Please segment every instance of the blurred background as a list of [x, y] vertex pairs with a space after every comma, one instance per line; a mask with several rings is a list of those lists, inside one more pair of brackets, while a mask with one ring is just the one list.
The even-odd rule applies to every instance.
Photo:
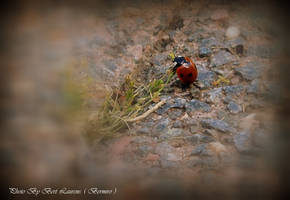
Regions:
[[[1, 140], [0, 144], [1, 182], [1, 195], [14, 199], [25, 199], [34, 197], [9, 194], [9, 187], [25, 188], [32, 187], [43, 188], [47, 187], [79, 189], [94, 187], [101, 189], [119, 189], [115, 195], [69, 195], [64, 198], [80, 199], [93, 198], [137, 199], [274, 199], [288, 197], [290, 164], [288, 160], [289, 146], [290, 91], [289, 70], [288, 8], [285, 4], [272, 1], [207, 1], [173, 0], [129, 1], [16, 1], [3, 3], [1, 7], [1, 87]], [[129, 124], [130, 129], [123, 127], [107, 140], [102, 139], [105, 133], [98, 123], [101, 119], [98, 114], [108, 96], [108, 92], [119, 87], [121, 96], [127, 90], [121, 87], [130, 75], [134, 81], [148, 84], [165, 73], [171, 63], [168, 54], [188, 55], [194, 60], [200, 73], [199, 79], [202, 85], [200, 93], [188, 88], [185, 93], [176, 85], [168, 87], [158, 98], [168, 99], [166, 104], [146, 119]], [[48, 196], [43, 195], [38, 198], [64, 199], [62, 195]], [[198, 99], [201, 104], [190, 103], [192, 99]], [[154, 98], [150, 105], [157, 103]]]

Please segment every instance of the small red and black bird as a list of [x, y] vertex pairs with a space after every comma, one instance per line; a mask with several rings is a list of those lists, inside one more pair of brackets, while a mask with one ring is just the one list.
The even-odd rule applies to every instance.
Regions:
[[184, 57], [178, 56], [174, 58], [173, 62], [175, 63], [175, 68], [174, 66], [173, 71], [177, 73], [177, 75], [182, 83], [187, 86], [187, 85], [191, 84], [197, 79], [198, 73], [196, 66], [192, 60], [188, 57]]

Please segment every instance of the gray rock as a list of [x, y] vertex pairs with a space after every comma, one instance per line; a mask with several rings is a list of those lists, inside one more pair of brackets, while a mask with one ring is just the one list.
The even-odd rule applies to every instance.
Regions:
[[185, 140], [193, 145], [195, 145], [199, 143], [200, 137], [199, 135], [195, 134], [191, 136], [187, 136], [186, 135]]
[[199, 48], [199, 57], [203, 58], [204, 57], [209, 57], [211, 54], [212, 53], [210, 48], [206, 47], [203, 47], [203, 46]]
[[250, 81], [255, 79], [259, 77], [260, 76], [259, 69], [251, 64], [250, 65], [242, 67], [235, 68], [235, 73], [242, 76], [245, 79]]
[[153, 64], [159, 66], [161, 66], [166, 61], [167, 57], [167, 55], [163, 54], [159, 54], [155, 56], [154, 56], [152, 60]]
[[166, 73], [167, 69], [166, 67], [162, 65], [163, 66], [153, 65], [155, 66], [151, 69], [153, 69], [152, 73], [158, 77], [160, 78], [161, 77]]
[[186, 125], [189, 126], [198, 126], [198, 124], [197, 120], [190, 118], [191, 119], [186, 119], [185, 122]]
[[186, 103], [186, 99], [180, 98], [176, 98], [173, 100], [173, 104], [171, 104], [171, 108], [184, 108]]
[[228, 144], [232, 144], [230, 145], [234, 144], [233, 137], [229, 135], [225, 135], [221, 137], [220, 141], [223, 143]]
[[186, 107], [186, 112], [200, 111], [205, 112], [209, 112], [211, 111], [211, 107], [206, 103], [193, 99], [194, 100], [192, 100], [186, 104], [185, 109]]
[[224, 50], [219, 51], [217, 54], [216, 54], [211, 57], [211, 60], [210, 67], [216, 67], [221, 66], [228, 63], [235, 61], [235, 57], [230, 53]]
[[232, 96], [227, 95], [223, 100], [224, 103], [227, 104], [228, 104], [233, 101], [233, 100]]
[[243, 46], [245, 42], [243, 38], [239, 37], [237, 38], [226, 41], [226, 43], [225, 43], [227, 47], [234, 48], [240, 45], [242, 45]]
[[[192, 97], [192, 98], [197, 99], [199, 99], [201, 95], [201, 90], [200, 89], [196, 87], [192, 87], [191, 89], [190, 87], [190, 93]], [[204, 85], [200, 84], [200, 82], [198, 83], [200, 88], [204, 88]]]
[[166, 113], [171, 107], [171, 104], [170, 103], [166, 103], [154, 112], [158, 113], [156, 114], [162, 115]]
[[207, 144], [201, 144], [199, 145], [195, 148], [192, 150], [191, 155], [194, 156], [198, 155], [203, 156], [214, 156], [214, 153], [209, 149], [208, 148]]
[[160, 139], [167, 139], [173, 137], [179, 136], [183, 134], [183, 129], [181, 128], [173, 128], [169, 129], [167, 133], [164, 133], [160, 135]]
[[198, 126], [191, 126], [190, 128], [190, 132], [193, 134], [197, 132], [198, 130]]
[[201, 41], [201, 42], [200, 46], [209, 48], [219, 46], [221, 46], [221, 43], [219, 41], [218, 42], [216, 38], [212, 37], [208, 38], [206, 38], [202, 40]]
[[204, 143], [208, 143], [216, 141], [215, 140], [212, 136], [204, 135], [201, 134], [200, 137], [200, 142]]
[[217, 114], [217, 118], [220, 119], [222, 119], [226, 117], [227, 116], [227, 112], [226, 112], [222, 110], [218, 110], [216, 114]]
[[250, 152], [252, 148], [251, 141], [251, 137], [250, 132], [248, 132], [244, 131], [244, 132], [237, 133], [234, 137], [234, 143], [237, 149], [240, 153], [248, 153]]
[[160, 120], [158, 124], [156, 124], [155, 128], [154, 126], [152, 131], [154, 135], [159, 135], [163, 133], [167, 133], [168, 130], [169, 120], [170, 119], [166, 118], [164, 120], [164, 118]]
[[202, 121], [200, 122], [203, 127], [206, 128], [214, 129], [225, 133], [232, 132], [234, 131], [232, 127], [227, 123], [221, 120], [209, 119], [202, 119], [204, 120], [200, 120]]
[[223, 89], [227, 95], [239, 95], [243, 92], [244, 88], [242, 85], [233, 85], [231, 86], [227, 86], [223, 87]]
[[173, 147], [166, 142], [162, 142], [162, 143], [157, 144], [155, 149], [155, 153], [159, 154], [162, 159], [166, 159], [166, 161], [168, 157], [168, 153], [173, 153], [175, 151], [174, 147]]
[[153, 147], [151, 146], [145, 145], [141, 145], [141, 147], [140, 145], [136, 151], [136, 154], [140, 156], [144, 156], [150, 152], [153, 152]]
[[198, 73], [198, 79], [197, 77], [198, 81], [199, 81], [205, 86], [200, 89], [205, 89], [211, 87], [212, 83], [215, 79], [215, 73], [210, 71], [202, 71]]
[[207, 102], [212, 103], [217, 103], [218, 99], [218, 98], [222, 96], [222, 88], [220, 87], [221, 88], [216, 88], [211, 90], [206, 93], [206, 95], [208, 98], [207, 97]]
[[215, 141], [215, 139], [211, 136], [200, 134], [196, 134], [189, 136], [185, 137], [185, 140], [189, 142], [194, 145], [195, 145], [201, 142], [204, 143], [209, 143]]
[[177, 166], [178, 163], [175, 161], [178, 161], [182, 159], [179, 155], [175, 150], [175, 148], [174, 148], [166, 142], [162, 142], [157, 145], [155, 149], [155, 152], [160, 155], [161, 166], [164, 168], [178, 167]]
[[168, 115], [170, 119], [175, 120], [183, 114], [183, 111], [181, 110], [173, 110], [169, 111]]
[[191, 155], [196, 156], [194, 155], [199, 155], [203, 152], [206, 152], [207, 150], [207, 145], [206, 144], [203, 144], [199, 145], [192, 150]]
[[203, 30], [199, 29], [201, 30], [198, 30], [193, 33], [192, 34], [192, 30], [190, 30], [184, 33], [187, 35], [189, 35], [188, 39], [186, 40], [190, 42], [194, 41], [196, 42], [201, 40], [202, 38], [202, 34]]
[[159, 108], [156, 112], [161, 115], [165, 113], [171, 108], [184, 108], [186, 103], [186, 99], [180, 98], [174, 98], [176, 99], [172, 99], [166, 102], [168, 103], [164, 104], [161, 108]]
[[168, 153], [167, 160], [172, 161], [178, 161], [182, 159], [183, 158], [176, 153]]
[[239, 37], [231, 40], [229, 40], [226, 42], [226, 46], [229, 48], [233, 48], [236, 52], [238, 54], [243, 54], [244, 50], [244, 44], [245, 42], [243, 38]]
[[183, 123], [179, 120], [177, 120], [173, 122], [172, 127], [177, 128], [182, 128], [183, 127]]
[[227, 105], [227, 109], [231, 112], [230, 113], [236, 114], [242, 111], [242, 110], [241, 106], [240, 106], [234, 102], [232, 101]]

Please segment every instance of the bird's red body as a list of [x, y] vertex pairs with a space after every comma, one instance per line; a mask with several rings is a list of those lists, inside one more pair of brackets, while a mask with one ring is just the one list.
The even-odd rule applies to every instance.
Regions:
[[197, 79], [198, 73], [197, 69], [193, 61], [188, 57], [177, 57], [175, 60], [176, 63], [177, 61], [176, 70], [177, 76], [178, 76], [180, 80], [183, 84], [188, 85], [192, 83]]

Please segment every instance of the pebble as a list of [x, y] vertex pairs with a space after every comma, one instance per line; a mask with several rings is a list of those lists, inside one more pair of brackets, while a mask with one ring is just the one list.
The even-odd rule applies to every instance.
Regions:
[[196, 156], [194, 155], [199, 155], [203, 152], [206, 152], [207, 150], [207, 145], [206, 144], [203, 144], [199, 145], [192, 150], [191, 155]]
[[167, 57], [167, 55], [163, 54], [159, 54], [155, 56], [154, 56], [152, 60], [153, 64], [159, 66], [160, 66], [166, 61]]
[[228, 95], [223, 99], [223, 102], [226, 104], [228, 104], [233, 101], [233, 100], [232, 96]]
[[259, 77], [260, 76], [259, 69], [258, 69], [252, 65], [249, 65], [247, 66], [235, 68], [235, 73], [241, 76], [246, 80], [251, 81]]
[[168, 130], [169, 120], [168, 118], [164, 118], [160, 120], [158, 124], [154, 127], [153, 128], [152, 133], [157, 136], [158, 135], [159, 135], [163, 133], [167, 133]]
[[200, 121], [201, 125], [205, 128], [208, 128], [217, 130], [222, 132], [225, 133], [233, 132], [234, 131], [232, 127], [227, 123], [221, 120], [209, 119], [204, 119]]
[[220, 87], [218, 88], [216, 88], [211, 90], [206, 93], [207, 98], [207, 102], [210, 103], [217, 103], [219, 101], [219, 97], [223, 96], [222, 95], [222, 88]]
[[201, 144], [199, 145], [192, 150], [191, 155], [194, 156], [198, 155], [203, 156], [214, 156], [214, 152], [210, 149], [209, 149], [207, 144]]
[[212, 55], [211, 60], [210, 67], [218, 67], [229, 63], [234, 61], [235, 59], [235, 58], [232, 54], [227, 51], [223, 50], [222, 50], [217, 53], [218, 54]]
[[139, 156], [144, 156], [150, 152], [152, 153], [153, 151], [153, 147], [151, 146], [146, 145], [142, 145], [140, 146], [139, 146], [136, 152]]
[[162, 115], [166, 113], [171, 107], [170, 103], [166, 103], [154, 112], [158, 113], [156, 114]]
[[211, 107], [206, 103], [202, 102], [198, 100], [192, 99], [194, 100], [189, 101], [186, 105], [185, 107], [186, 111], [187, 112], [200, 111], [205, 112], [209, 112], [211, 111]]
[[238, 37], [238, 38], [227, 40], [225, 43], [227, 44], [225, 45], [231, 48], [234, 48], [240, 45], [243, 46], [244, 46], [245, 42], [245, 41], [242, 37]]
[[229, 39], [226, 43], [226, 46], [230, 47], [228, 48], [233, 48], [237, 54], [241, 54], [240, 55], [244, 53], [244, 43], [245, 43], [243, 38], [239, 37], [238, 38], [230, 40]]
[[178, 109], [179, 110], [170, 110], [170, 112], [168, 114], [169, 118], [173, 120], [175, 120], [183, 114], [183, 111]]
[[180, 98], [176, 98], [173, 100], [173, 104], [171, 104], [171, 107], [174, 108], [184, 108], [184, 107], [186, 103], [186, 99]]
[[244, 88], [242, 85], [233, 85], [231, 86], [227, 86], [223, 87], [223, 89], [227, 95], [239, 95], [243, 92]]
[[210, 48], [206, 47], [200, 47], [199, 50], [199, 57], [201, 58], [205, 57], [209, 57], [211, 54], [212, 53]]
[[183, 123], [179, 120], [177, 120], [173, 122], [172, 127], [175, 128], [182, 128], [183, 127]]
[[189, 36], [187, 40], [189, 42], [193, 42], [193, 41], [197, 42], [201, 40], [202, 38], [202, 34], [203, 30], [201, 29], [199, 30], [198, 30], [193, 33], [192, 32], [191, 30], [187, 33]]
[[199, 128], [197, 127], [199, 126], [191, 126], [190, 128], [190, 132], [193, 134], [197, 132]]
[[171, 153], [175, 151], [175, 148], [168, 144], [168, 142], [164, 142], [157, 144], [155, 149], [155, 153], [159, 155], [160, 155], [161, 158], [166, 159], [167, 159], [168, 155], [168, 153]]
[[232, 26], [230, 26], [226, 31], [226, 36], [228, 39], [232, 39], [236, 38], [240, 35], [240, 31], [238, 27]]
[[198, 124], [197, 120], [190, 118], [185, 120], [185, 125], [190, 126], [198, 126]]
[[216, 141], [215, 140], [212, 136], [204, 135], [200, 134], [200, 142], [204, 143], [208, 143]]
[[172, 137], [176, 137], [182, 135], [183, 133], [183, 129], [181, 128], [172, 128], [170, 129], [169, 129], [167, 133], [164, 133], [160, 135], [160, 139], [167, 139]]
[[232, 101], [227, 105], [227, 109], [231, 112], [230, 113], [236, 114], [242, 111], [242, 110], [241, 106]]
[[160, 115], [161, 115], [165, 113], [171, 108], [184, 108], [186, 103], [186, 99], [180, 98], [174, 98], [176, 99], [172, 99], [168, 101], [160, 108], [155, 112]]
[[195, 145], [199, 143], [199, 135], [195, 134], [194, 135], [188, 136], [185, 137], [185, 140], [193, 145]]
[[206, 38], [202, 40], [201, 41], [200, 45], [201, 47], [205, 47], [209, 48], [219, 46], [221, 45], [221, 42], [217, 41], [218, 40], [214, 37], [209, 37], [211, 38]]
[[203, 71], [198, 73], [198, 79], [197, 77], [198, 81], [200, 81], [204, 86], [200, 88], [202, 89], [206, 89], [210, 87], [211, 87], [212, 83], [215, 79], [215, 77], [216, 77], [214, 72], [210, 71]]

